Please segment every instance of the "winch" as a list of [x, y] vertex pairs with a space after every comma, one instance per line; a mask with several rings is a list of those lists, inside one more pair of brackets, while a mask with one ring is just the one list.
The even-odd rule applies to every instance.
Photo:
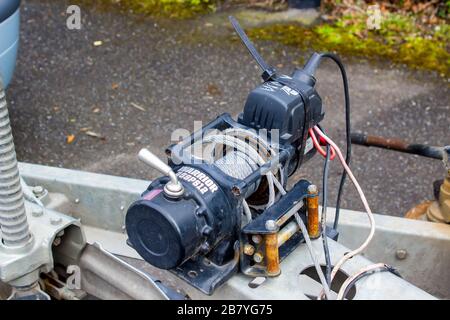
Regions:
[[[298, 68], [290, 75], [279, 74], [263, 60], [235, 19], [230, 17], [232, 25], [251, 54], [262, 69], [263, 83], [250, 92], [242, 112], [235, 121], [227, 112], [167, 149], [168, 166], [147, 149], [140, 150], [139, 158], [165, 175], [154, 180], [140, 198], [129, 207], [126, 217], [126, 228], [130, 244], [147, 262], [161, 269], [169, 269], [194, 286], [208, 294], [238, 271], [253, 276], [277, 276], [281, 273], [280, 262], [305, 239], [299, 227], [299, 219], [305, 223], [310, 237], [317, 238], [321, 232], [318, 215], [318, 189], [306, 180], [297, 181], [290, 190], [286, 191], [288, 180], [298, 167], [314, 155], [324, 141], [319, 141], [311, 131], [325, 117], [321, 99], [315, 88], [314, 72], [324, 54], [314, 53], [302, 69]], [[330, 229], [330, 235], [336, 234]]]

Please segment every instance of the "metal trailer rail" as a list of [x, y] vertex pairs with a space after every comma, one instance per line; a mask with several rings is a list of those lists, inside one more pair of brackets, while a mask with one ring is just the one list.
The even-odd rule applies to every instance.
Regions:
[[[321, 289], [319, 282], [314, 278], [312, 262], [305, 246], [300, 246], [287, 258], [281, 263], [282, 273], [279, 277], [268, 279], [259, 285], [249, 277], [240, 274], [236, 275], [216, 291], [213, 296], [208, 296], [189, 286], [169, 272], [157, 269], [142, 261], [135, 251], [126, 244], [127, 237], [124, 225], [125, 214], [129, 204], [149, 185], [148, 181], [78, 171], [24, 163], [19, 163], [19, 170], [29, 186], [41, 186], [32, 190], [42, 192], [40, 198], [47, 208], [66, 214], [80, 221], [88, 243], [100, 243], [106, 250], [120, 256], [137, 268], [146, 272], [195, 299], [306, 299], [315, 297]], [[354, 299], [417, 299], [450, 298], [450, 275], [447, 270], [450, 263], [450, 225], [408, 219], [382, 215], [376, 215], [377, 230], [373, 241], [363, 256], [354, 257], [344, 265], [341, 283], [345, 280], [345, 274], [350, 274], [373, 261], [381, 261], [391, 264], [398, 269], [403, 279], [389, 273], [379, 273], [362, 280], [355, 285], [356, 292], [351, 293]], [[330, 241], [332, 263], [336, 262], [344, 253], [360, 244], [367, 235], [368, 225], [366, 216], [360, 212], [343, 210], [339, 229], [340, 233], [339, 243]], [[313, 244], [323, 264], [324, 258], [320, 240], [314, 240]], [[330, 208], [330, 221], [335, 212]]]

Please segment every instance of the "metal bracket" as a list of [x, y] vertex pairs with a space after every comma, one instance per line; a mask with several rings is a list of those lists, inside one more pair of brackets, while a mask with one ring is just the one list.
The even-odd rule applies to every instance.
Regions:
[[223, 265], [216, 265], [205, 257], [201, 257], [202, 261], [197, 261], [189, 260], [179, 267], [175, 269], [171, 270], [171, 272], [201, 291], [206, 294], [212, 295], [215, 289], [225, 282], [238, 271], [239, 259], [239, 243], [237, 240], [234, 245], [234, 256], [232, 260]]
[[60, 233], [72, 225], [79, 234], [79, 245], [82, 249], [85, 243], [85, 238], [79, 220], [42, 207], [29, 201], [25, 201], [28, 222], [33, 236], [25, 247], [18, 249], [10, 248], [0, 244], [0, 281], [8, 283], [15, 286], [29, 285], [27, 277], [32, 277], [37, 275], [41, 272], [50, 272], [53, 268], [53, 255], [54, 241]]
[[308, 188], [311, 184], [305, 180], [300, 180], [287, 194], [281, 197], [279, 201], [267, 209], [259, 216], [244, 227], [241, 234], [241, 245], [240, 268], [243, 273], [250, 276], [268, 276], [272, 277], [277, 276], [281, 273], [280, 262], [292, 252], [303, 240], [303, 236], [300, 232], [297, 224], [292, 218], [297, 212], [306, 222], [306, 207], [303, 200], [308, 196]]

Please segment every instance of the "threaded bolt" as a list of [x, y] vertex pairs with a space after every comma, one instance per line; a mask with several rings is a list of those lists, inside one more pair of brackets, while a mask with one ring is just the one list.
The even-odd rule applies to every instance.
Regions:
[[24, 198], [21, 185], [12, 133], [10, 123], [5, 93], [0, 81], [0, 226], [2, 233], [2, 240], [4, 245], [14, 247], [24, 246], [30, 240], [30, 233], [24, 203]]
[[253, 246], [249, 244], [245, 244], [244, 247], [243, 251], [245, 255], [249, 255], [250, 256], [254, 254], [255, 253], [255, 249], [254, 246]]

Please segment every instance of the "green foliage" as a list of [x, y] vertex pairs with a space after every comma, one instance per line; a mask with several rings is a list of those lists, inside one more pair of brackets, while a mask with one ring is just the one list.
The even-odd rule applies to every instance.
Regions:
[[398, 63], [403, 63], [415, 68], [435, 70], [443, 76], [450, 76], [450, 55], [449, 51], [450, 35], [450, 27], [446, 24], [441, 24], [431, 29], [419, 28], [415, 22], [414, 17], [391, 13], [384, 16], [379, 30], [368, 30], [366, 23], [366, 16], [362, 14], [358, 16], [344, 16], [332, 24], [321, 23], [308, 29], [299, 25], [287, 25], [281, 24], [248, 30], [251, 36], [264, 40], [274, 40], [289, 45], [293, 45], [302, 49], [311, 48], [317, 51], [335, 51], [344, 54], [374, 58], [386, 58]]
[[[211, 12], [215, 10], [215, 5], [217, 0], [96, 0], [95, 5], [104, 9], [108, 9], [113, 7], [125, 10], [133, 10], [134, 12], [148, 15], [175, 18], [190, 18], [196, 15]], [[76, 0], [74, 1], [89, 4], [90, 0]]]
[[197, 14], [205, 13], [214, 10], [215, 6], [212, 0], [122, 0], [129, 3], [129, 6], [135, 9], [135, 11], [148, 14], [165, 16], [175, 18], [189, 18], [194, 16]]

